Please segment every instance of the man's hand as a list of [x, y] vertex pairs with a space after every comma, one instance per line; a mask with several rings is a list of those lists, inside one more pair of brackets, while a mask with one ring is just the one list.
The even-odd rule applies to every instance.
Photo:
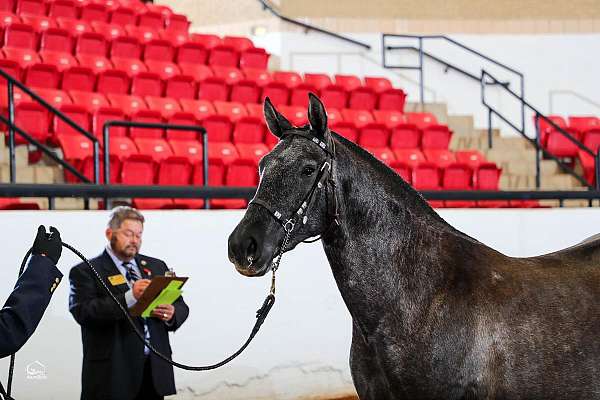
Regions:
[[40, 225], [38, 228], [37, 234], [32, 247], [32, 254], [46, 256], [52, 260], [55, 265], [57, 264], [62, 252], [62, 244], [59, 231], [54, 227], [50, 227], [50, 232], [48, 235], [44, 226]]
[[148, 279], [140, 279], [135, 282], [132, 289], [133, 291], [133, 295], [136, 300], [139, 300], [146, 288], [150, 285], [151, 281]]
[[151, 316], [159, 319], [166, 322], [171, 320], [173, 317], [175, 313], [175, 308], [173, 305], [169, 304], [165, 304], [163, 305], [159, 305], [152, 311]]

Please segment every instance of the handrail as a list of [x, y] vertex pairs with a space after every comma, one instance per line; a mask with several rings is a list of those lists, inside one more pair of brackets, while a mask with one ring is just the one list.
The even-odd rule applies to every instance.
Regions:
[[[518, 132], [536, 148], [536, 186], [539, 187], [540, 172], [539, 171], [539, 152], [552, 159], [558, 163], [562, 169], [577, 179], [583, 184], [592, 189], [593, 184], [582, 177], [557, 157], [542, 147], [541, 142], [541, 135], [539, 127], [539, 119], [541, 118], [551, 126], [554, 130], [558, 132], [581, 150], [585, 152], [596, 160], [596, 177], [600, 175], [599, 169], [600, 151], [596, 154], [590, 149], [559, 126], [535, 107], [526, 101], [524, 97], [517, 94], [506, 86], [502, 86], [504, 90], [520, 102], [522, 106], [527, 108], [534, 112], [535, 116], [536, 134], [536, 138], [532, 139], [528, 137], [523, 129], [520, 129], [502, 115], [491, 105], [486, 102], [485, 95], [485, 88], [490, 81], [487, 78], [491, 79], [491, 83], [496, 84], [500, 82], [486, 70], [482, 69], [481, 74], [481, 95], [482, 103], [488, 110], [489, 115], [488, 122], [488, 130], [491, 140], [491, 114], [495, 115]], [[600, 182], [596, 178], [596, 188], [600, 190]], [[524, 119], [521, 124], [524, 125]]]
[[[424, 64], [423, 60], [426, 55], [431, 59], [457, 71], [470, 78], [474, 78], [479, 81], [475, 75], [453, 65], [435, 56], [430, 53], [426, 53], [424, 49], [424, 41], [429, 40], [442, 40], [465, 51], [491, 63], [517, 76], [520, 82], [520, 94], [524, 98], [525, 82], [523, 73], [466, 45], [445, 35], [422, 35], [400, 34], [388, 34], [384, 33], [382, 36], [382, 64], [384, 68], [412, 69], [419, 70], [420, 94], [420, 102], [424, 105]], [[419, 64], [415, 66], [391, 65], [387, 64], [386, 52], [402, 49], [407, 49], [411, 50], [415, 49], [414, 47], [402, 46], [390, 46], [385, 43], [388, 38], [417, 39], [419, 44], [416, 49], [419, 53]], [[521, 113], [522, 121], [525, 120], [525, 107], [521, 106]], [[502, 82], [498, 81], [499, 84], [508, 86], [508, 82]], [[525, 132], [525, 125], [523, 121], [521, 129]]]
[[[92, 198], [121, 198], [125, 197], [148, 198], [186, 198], [190, 199], [199, 198], [239, 198], [250, 199], [254, 196], [257, 187], [202, 186], [198, 187], [157, 185], [153, 186], [128, 185], [50, 184], [0, 184], [0, 197], [82, 197], [87, 199]], [[566, 200], [585, 200], [590, 201], [600, 199], [600, 190], [583, 191], [452, 191], [436, 190], [438, 191], [422, 191], [421, 194], [428, 200], [534, 200], [559, 200], [561, 203]]]
[[314, 31], [328, 35], [340, 40], [359, 46], [367, 50], [371, 50], [371, 46], [365, 43], [359, 41], [319, 27], [298, 21], [294, 19], [284, 16], [276, 10], [269, 4], [264, 0], [258, 0], [262, 5], [264, 10], [268, 10], [272, 14], [278, 18], [284, 21], [301, 27], [309, 31]]
[[553, 112], [554, 97], [557, 95], [570, 95], [596, 108], [600, 111], [600, 104], [591, 99], [572, 90], [549, 90], [549, 113], [552, 114]]
[[[208, 138], [206, 129], [200, 126], [156, 123], [150, 123], [119, 120], [109, 120], [104, 123], [103, 128], [104, 164], [104, 179], [105, 185], [110, 185], [110, 127], [132, 127], [150, 129], [164, 129], [184, 131], [193, 131], [198, 132], [202, 135], [203, 143], [203, 185], [208, 186], [208, 170], [209, 166], [208, 161]], [[209, 207], [208, 199], [205, 199], [204, 206], [207, 210]]]
[[[14, 85], [28, 95], [47, 110], [58, 117], [93, 143], [94, 175], [94, 182], [99, 183], [99, 142], [97, 138], [89, 132], [84, 129], [33, 91], [13, 77], [0, 67], [0, 76], [7, 81], [7, 91], [9, 107], [9, 114], [8, 123], [3, 118], [3, 122], [9, 126], [9, 141], [10, 165], [11, 182], [14, 183], [16, 175], [14, 161], [14, 128], [16, 128], [14, 121]], [[23, 131], [19, 130], [21, 135], [29, 139], [26, 139], [34, 144], [58, 163], [71, 172], [84, 182], [90, 183], [90, 181], [65, 161], [51, 155], [51, 151], [44, 146], [39, 144], [39, 142], [34, 143], [29, 135], [23, 135]]]

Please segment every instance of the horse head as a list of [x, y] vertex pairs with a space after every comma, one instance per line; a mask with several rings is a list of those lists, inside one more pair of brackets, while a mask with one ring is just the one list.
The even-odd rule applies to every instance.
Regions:
[[228, 241], [228, 257], [240, 274], [248, 276], [262, 276], [270, 270], [273, 260], [284, 246], [283, 251], [292, 249], [303, 240], [323, 233], [329, 226], [332, 207], [335, 203], [335, 199], [326, 199], [334, 195], [332, 180], [333, 140], [327, 124], [327, 116], [323, 103], [315, 96], [309, 93], [308, 124], [301, 127], [295, 127], [281, 114], [275, 108], [268, 98], [264, 101], [264, 115], [269, 129], [279, 140], [278, 144], [259, 161], [260, 180], [255, 196], [249, 205], [243, 218], [231, 234]]

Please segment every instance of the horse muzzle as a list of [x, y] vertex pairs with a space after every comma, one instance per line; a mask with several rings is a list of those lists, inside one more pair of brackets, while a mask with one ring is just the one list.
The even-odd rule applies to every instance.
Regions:
[[239, 273], [245, 276], [251, 277], [256, 276], [262, 276], [268, 272], [275, 254], [275, 247], [266, 242], [264, 232], [256, 229], [246, 229], [239, 224], [229, 237], [228, 244], [228, 255], [230, 262], [232, 262]]

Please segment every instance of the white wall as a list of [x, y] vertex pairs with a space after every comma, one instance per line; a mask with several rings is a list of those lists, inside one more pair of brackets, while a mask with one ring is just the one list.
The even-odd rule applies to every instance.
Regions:
[[[302, 396], [344, 394], [352, 391], [348, 362], [350, 339], [350, 319], [335, 285], [320, 244], [303, 245], [284, 257], [278, 275], [277, 301], [260, 333], [244, 354], [227, 366], [212, 372], [195, 372], [175, 371], [178, 394], [174, 399], [294, 399]], [[143, 253], [164, 259], [181, 276], [190, 276], [184, 295], [191, 311], [189, 319], [180, 330], [171, 337], [175, 359], [181, 362], [202, 365], [219, 361], [236, 349], [245, 340], [254, 321], [254, 313], [264, 298], [269, 286], [269, 278], [251, 279], [240, 276], [226, 259], [226, 245], [229, 234], [242, 216], [242, 211], [165, 211], [144, 213], [147, 217]], [[546, 210], [441, 210], [442, 216], [455, 226], [494, 248], [514, 256], [528, 256], [552, 251], [572, 245], [600, 231], [600, 212], [596, 209], [550, 209]], [[80, 382], [81, 345], [79, 328], [68, 312], [68, 280], [61, 283], [39, 328], [17, 357], [13, 395], [20, 399], [78, 399]], [[4, 232], [0, 246], [4, 263], [0, 271], [0, 291], [2, 299], [11, 291], [22, 256], [31, 244], [38, 224], [54, 225], [60, 229], [63, 239], [91, 257], [99, 253], [104, 245], [103, 233], [107, 212], [4, 212], [0, 216], [0, 222]], [[27, 377], [26, 366], [36, 360], [45, 365], [45, 379], [34, 380]], [[65, 273], [78, 261], [65, 249], [58, 267]], [[9, 365], [6, 358], [0, 362], [0, 372]]]
[[[600, 104], [600, 74], [598, 70], [598, 55], [600, 51], [600, 34], [543, 35], [469, 35], [451, 35], [451, 37], [525, 74], [525, 98], [543, 112], [548, 112], [549, 92], [553, 90], [572, 90]], [[372, 51], [365, 51], [358, 47], [318, 33], [294, 33], [284, 32], [254, 38], [256, 44], [264, 46], [273, 53], [281, 56], [281, 68], [304, 72], [349, 73], [363, 75], [386, 76], [408, 92], [408, 101], [419, 102], [418, 72], [405, 70], [386, 70], [381, 67], [381, 34], [353, 34], [349, 36], [372, 45]], [[439, 65], [431, 61], [425, 63], [426, 101], [447, 102], [450, 114], [474, 114], [478, 128], [487, 126], [487, 113], [481, 105], [479, 84], [454, 72], [445, 73]], [[478, 76], [482, 67], [503, 79], [511, 80], [511, 88], [518, 93], [520, 89], [517, 78], [478, 58], [439, 41], [426, 41], [424, 49]], [[600, 109], [589, 105], [571, 96], [560, 95], [555, 100], [553, 112], [564, 115], [600, 114]], [[513, 121], [520, 124], [520, 112], [516, 102], [510, 96], [495, 94], [490, 88], [490, 99], [509, 115], [513, 116]], [[401, 52], [392, 62], [417, 66], [418, 61], [413, 52]], [[416, 40], [399, 40], [389, 42], [390, 45], [418, 46]], [[503, 130], [503, 134], [512, 134], [511, 130]], [[529, 114], [526, 119], [529, 124], [532, 118]], [[533, 134], [531, 123], [527, 130]]]

